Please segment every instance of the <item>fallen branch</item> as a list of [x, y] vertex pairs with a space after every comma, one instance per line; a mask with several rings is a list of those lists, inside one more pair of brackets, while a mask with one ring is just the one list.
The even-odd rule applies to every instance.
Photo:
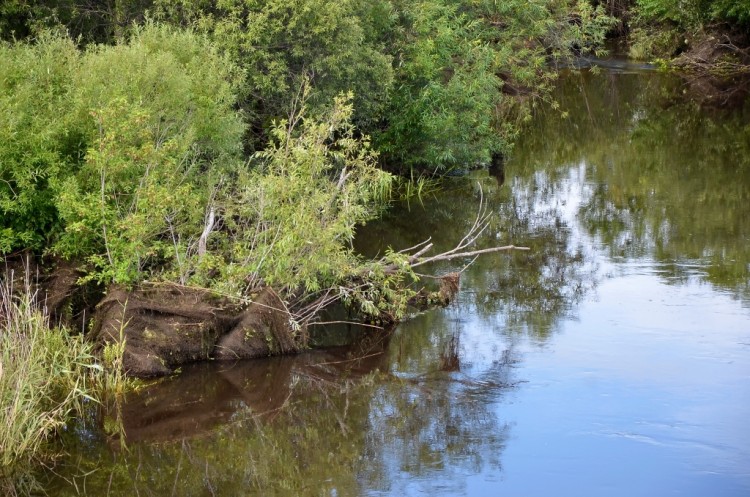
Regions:
[[[477, 256], [482, 254], [512, 250], [529, 251], [528, 247], [509, 245], [478, 250], [466, 251], [469, 246], [473, 245], [488, 228], [491, 214], [487, 212], [487, 208], [480, 185], [480, 204], [474, 221], [471, 227], [461, 240], [450, 250], [428, 257], [421, 257], [434, 247], [430, 238], [410, 248], [399, 251], [399, 253], [406, 253], [418, 249], [415, 253], [409, 256], [408, 261], [409, 267], [414, 268], [432, 262], [450, 260]], [[391, 273], [401, 269], [396, 265], [386, 266], [386, 272]], [[385, 263], [385, 258], [380, 260]]]
[[[462, 270], [433, 278], [441, 279], [441, 285], [446, 282], [446, 278], [455, 278], [451, 283], [454, 289], [450, 291], [442, 289], [438, 292], [415, 291], [414, 299], [425, 302], [430, 306], [447, 304], [458, 289], [458, 275], [482, 254], [513, 250], [528, 251], [529, 247], [510, 245], [471, 250], [477, 241], [489, 228], [491, 215], [480, 186], [480, 203], [475, 217], [469, 229], [453, 248], [434, 255], [426, 255], [435, 248], [430, 238], [398, 252], [401, 256], [399, 262], [395, 262], [387, 255], [373, 262], [381, 270], [373, 272], [372, 265], [353, 275], [347, 281], [328, 288], [324, 288], [314, 294], [307, 293], [302, 289], [288, 304], [294, 320], [302, 326], [329, 324], [339, 321], [320, 321], [322, 311], [336, 303], [360, 292], [366, 293], [371, 285], [378, 285], [377, 276], [373, 279], [373, 274], [392, 276], [405, 273], [428, 263], [466, 258], [471, 259]], [[382, 323], [392, 323], [397, 319], [390, 311], [383, 308], [381, 314]], [[417, 275], [419, 279], [431, 277], [424, 275]]]
[[471, 257], [476, 256], [481, 254], [512, 250], [527, 251], [531, 249], [528, 247], [510, 245], [505, 246], [495, 247], [467, 252], [451, 253], [445, 253], [425, 258], [411, 264], [411, 267], [414, 267], [431, 262], [440, 261], [445, 261], [460, 258]]

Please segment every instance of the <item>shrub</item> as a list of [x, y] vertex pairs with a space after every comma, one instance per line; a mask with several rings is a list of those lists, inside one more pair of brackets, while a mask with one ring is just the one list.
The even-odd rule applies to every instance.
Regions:
[[70, 120], [74, 107], [71, 95], [74, 89], [73, 76], [80, 66], [80, 55], [69, 38], [46, 33], [36, 44], [0, 44], [0, 66], [2, 70], [0, 80], [0, 254], [21, 248], [40, 249], [49, 243], [50, 234], [58, 233], [61, 227], [56, 209], [53, 182], [74, 172], [82, 161], [82, 129]]
[[237, 70], [202, 37], [190, 32], [162, 26], [150, 25], [136, 31], [129, 44], [112, 47], [100, 46], [91, 50], [82, 57], [80, 72], [75, 77], [77, 110], [88, 127], [88, 145], [85, 158], [75, 174], [58, 183], [58, 211], [65, 228], [53, 248], [63, 256], [86, 258], [96, 267], [95, 277], [104, 282], [132, 283], [144, 279], [152, 269], [167, 265], [184, 255], [198, 236], [208, 192], [224, 171], [234, 168], [241, 152], [242, 120], [233, 107]]
[[8, 68], [0, 84], [0, 253], [27, 248], [50, 248], [59, 255], [87, 260], [94, 270], [91, 276], [103, 282], [131, 283], [143, 279], [150, 269], [166, 264], [186, 253], [199, 228], [211, 183], [225, 170], [235, 168], [242, 149], [244, 126], [233, 105], [240, 72], [203, 37], [189, 31], [150, 24], [136, 30], [127, 45], [93, 47], [80, 53], [66, 36], [46, 34], [33, 44], [0, 45], [0, 65]]
[[209, 252], [219, 264], [217, 268], [221, 274], [217, 284], [229, 292], [242, 295], [256, 282], [261, 280], [289, 294], [299, 291], [308, 294], [340, 283], [361, 266], [351, 247], [356, 226], [373, 218], [387, 202], [392, 181], [392, 176], [376, 167], [376, 154], [372, 151], [366, 138], [357, 138], [351, 120], [353, 109], [350, 95], [336, 98], [332, 110], [320, 119], [306, 118], [304, 107], [288, 121], [281, 121], [272, 129], [272, 139], [266, 150], [257, 154], [253, 160], [255, 167], [241, 172], [234, 186], [225, 190], [218, 202], [218, 210], [224, 229], [214, 235]]

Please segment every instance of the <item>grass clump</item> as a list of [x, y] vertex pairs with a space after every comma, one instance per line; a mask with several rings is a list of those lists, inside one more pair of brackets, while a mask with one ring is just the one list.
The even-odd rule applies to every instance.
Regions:
[[86, 343], [81, 335], [77, 335], [64, 328], [51, 326], [49, 317], [27, 279], [21, 292], [14, 292], [12, 272], [0, 286], [0, 480], [12, 476], [15, 471], [33, 462], [51, 459], [55, 451], [50, 443], [55, 434], [74, 416], [82, 415], [87, 401], [95, 401], [107, 374], [97, 362], [90, 344]]

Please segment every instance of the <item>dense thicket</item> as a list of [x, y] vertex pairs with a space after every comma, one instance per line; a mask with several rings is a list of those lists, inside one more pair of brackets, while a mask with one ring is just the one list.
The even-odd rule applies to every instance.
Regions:
[[0, 19], [0, 102], [0, 252], [30, 249], [84, 261], [89, 277], [103, 282], [133, 284], [149, 278], [165, 278], [244, 294], [260, 281], [297, 295], [300, 288], [310, 292], [361, 277], [363, 263], [353, 255], [350, 246], [355, 226], [371, 218], [386, 201], [392, 178], [381, 169], [422, 173], [476, 167], [509, 150], [519, 125], [536, 101], [546, 98], [553, 73], [550, 60], [597, 46], [610, 20], [586, 1], [376, 0], [371, 2], [314, 0], [229, 0], [225, 1], [137, 0], [39, 2], [18, 0], [3, 4]]
[[172, 256], [173, 242], [190, 236], [199, 227], [208, 186], [216, 180], [216, 171], [240, 159], [243, 122], [234, 107], [235, 70], [229, 60], [211, 47], [207, 40], [194, 34], [161, 26], [135, 31], [128, 45], [94, 46], [82, 53], [67, 36], [45, 35], [32, 44], [0, 45], [3, 74], [0, 84], [0, 205], [3, 211], [0, 244], [3, 253], [23, 248], [46, 249], [67, 258], [88, 258], [104, 280], [135, 281], [147, 267]]
[[544, 96], [553, 74], [546, 62], [575, 50], [593, 46], [600, 41], [609, 19], [594, 10], [587, 0], [546, 0], [541, 2], [473, 0], [376, 0], [368, 3], [355, 0], [232, 0], [228, 1], [138, 0], [112, 0], [98, 3], [87, 0], [60, 0], [52, 2], [17, 1], [6, 4], [0, 24], [0, 34], [6, 38], [31, 34], [36, 27], [62, 23], [80, 43], [123, 41], [130, 30], [147, 15], [167, 24], [196, 29], [209, 35], [215, 46], [245, 70], [245, 84], [236, 96], [250, 126], [244, 145], [250, 151], [264, 148], [273, 120], [288, 115], [303, 80], [313, 87], [308, 104], [311, 113], [321, 112], [339, 92], [354, 92], [354, 123], [361, 132], [371, 135], [384, 165], [394, 169], [444, 170], [451, 167], [471, 167], [488, 162], [492, 152], [507, 152], [517, 129], [515, 121], [535, 99]]

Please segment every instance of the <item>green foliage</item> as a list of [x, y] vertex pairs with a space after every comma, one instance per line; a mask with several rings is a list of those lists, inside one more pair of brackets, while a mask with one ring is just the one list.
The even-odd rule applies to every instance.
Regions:
[[389, 196], [392, 177], [376, 167], [375, 156], [366, 139], [357, 139], [350, 121], [353, 110], [350, 96], [336, 98], [333, 109], [321, 120], [306, 118], [304, 107], [288, 121], [281, 121], [273, 128], [271, 144], [252, 159], [257, 167], [240, 172], [235, 186], [225, 192], [219, 200], [219, 210], [226, 230], [215, 234], [214, 253], [221, 261], [220, 285], [225, 291], [242, 294], [254, 282], [262, 280], [276, 288], [313, 293], [336, 285], [358, 270], [360, 262], [350, 247], [356, 226], [374, 217]]
[[399, 15], [398, 22], [391, 30], [397, 80], [381, 132], [374, 133], [376, 144], [388, 161], [411, 168], [424, 168], [435, 171], [444, 171], [453, 167], [470, 168], [489, 162], [492, 153], [507, 153], [519, 128], [517, 121], [526, 116], [531, 104], [547, 95], [554, 73], [548, 62], [551, 57], [567, 56], [572, 48], [583, 49], [602, 40], [609, 21], [601, 9], [593, 10], [587, 2], [543, 2], [530, 4], [524, 1], [496, 2], [480, 1], [427, 0], [419, 2], [393, 2]]
[[676, 51], [684, 46], [684, 34], [677, 28], [670, 26], [657, 26], [644, 25], [633, 27], [630, 33], [630, 41], [629, 56], [637, 60], [652, 60], [669, 58], [675, 55]]
[[[609, 25], [602, 8], [594, 9], [587, 0], [504, 1], [474, 0], [377, 0], [372, 2], [316, 0], [202, 0], [194, 3], [183, 0], [137, 0], [106, 2], [97, 9], [88, 9], [86, 0], [59, 0], [46, 9], [34, 3], [24, 4], [27, 18], [45, 24], [52, 18], [84, 35], [83, 40], [125, 40], [129, 21], [140, 22], [147, 8], [160, 22], [197, 29], [210, 36], [214, 44], [245, 70], [245, 83], [238, 96], [251, 128], [245, 138], [245, 150], [262, 150], [275, 121], [288, 117], [295, 107], [293, 95], [306, 80], [312, 87], [307, 103], [309, 116], [325, 114], [336, 94], [354, 92], [353, 123], [364, 133], [373, 136], [374, 146], [391, 169], [441, 171], [454, 167], [469, 168], [488, 162], [492, 152], [507, 153], [518, 130], [518, 120], [526, 117], [530, 104], [547, 95], [553, 73], [547, 62], [575, 50], [588, 50], [599, 45]], [[97, 11], [96, 27], [84, 28], [92, 10]]]
[[642, 60], [673, 57], [686, 48], [692, 40], [704, 38], [703, 33], [723, 24], [722, 30], [730, 34], [733, 30], [740, 32], [750, 27], [750, 0], [744, 0], [638, 0], [635, 5], [631, 34], [631, 56]]
[[[7, 148], [3, 197], [5, 211], [21, 215], [4, 217], [5, 251], [30, 246], [24, 237], [37, 236], [37, 248], [50, 247], [56, 254], [89, 262], [89, 280], [133, 284], [148, 278], [173, 278], [187, 284], [188, 280], [236, 295], [246, 295], [260, 280], [297, 297], [333, 287], [359, 275], [362, 264], [350, 248], [356, 226], [376, 216], [389, 199], [392, 177], [376, 167], [377, 156], [352, 124], [353, 96], [335, 98], [330, 110], [316, 118], [307, 116], [308, 87], [304, 85], [295, 111], [271, 129], [271, 142], [245, 166], [239, 160], [243, 125], [233, 105], [239, 72], [200, 35], [151, 24], [135, 31], [127, 45], [96, 46], [81, 54], [63, 37], [51, 36], [31, 45], [4, 46], [8, 60], [24, 62], [3, 82], [9, 90], [2, 107], [9, 139], [2, 144]], [[34, 85], [30, 74], [55, 75], [33, 64], [40, 53], [52, 62], [62, 60], [54, 84]], [[18, 106], [47, 106], [22, 113], [32, 121], [13, 121]], [[43, 201], [51, 219], [43, 225], [38, 205]], [[28, 232], [17, 233], [16, 223], [27, 218]], [[34, 178], [44, 173], [43, 181], [20, 181], [24, 174]]]
[[692, 26], [699, 25], [707, 19], [708, 10], [707, 6], [710, 2], [703, 0], [638, 0], [637, 4], [638, 14], [647, 19], [658, 22], [671, 22], [679, 25], [688, 26]]
[[96, 394], [105, 374], [94, 358], [91, 345], [84, 342], [81, 335], [72, 335], [68, 330], [50, 327], [48, 316], [44, 313], [28, 283], [17, 296], [7, 274], [0, 287], [0, 489], [3, 485], [2, 478], [13, 473], [17, 466], [45, 457], [46, 442], [73, 416], [84, 413], [84, 402]]
[[81, 160], [81, 131], [69, 119], [74, 107], [70, 95], [74, 90], [73, 73], [80, 69], [80, 57], [72, 42], [66, 37], [45, 35], [34, 45], [20, 44], [14, 45], [0, 44], [0, 65], [3, 69], [0, 78], [0, 214], [0, 252], [7, 252], [19, 248], [41, 249], [48, 241], [48, 234], [60, 228], [55, 206], [55, 194], [50, 184], [53, 179], [70, 173]]
[[750, 25], [750, 0], [714, 0], [711, 4], [711, 15], [717, 19], [723, 19], [729, 21], [733, 21], [746, 27]]
[[219, 175], [216, 170], [230, 168], [241, 152], [242, 121], [233, 107], [237, 70], [203, 38], [190, 32], [152, 25], [137, 30], [128, 44], [111, 47], [97, 46], [84, 53], [79, 53], [65, 36], [45, 36], [32, 45], [3, 46], [0, 55], [10, 68], [2, 83], [3, 95], [0, 99], [0, 154], [2, 158], [0, 202], [3, 213], [0, 229], [0, 247], [4, 252], [27, 247], [38, 249], [48, 246], [64, 257], [87, 258], [96, 269], [95, 277], [103, 281], [133, 282], [143, 278], [143, 271], [187, 250], [188, 241], [199, 226], [210, 182]]
[[151, 26], [136, 32], [129, 44], [92, 49], [83, 59], [76, 97], [90, 127], [91, 134], [85, 160], [77, 174], [60, 183], [58, 209], [67, 229], [55, 246], [57, 251], [66, 256], [88, 256], [99, 270], [97, 276], [102, 281], [133, 282], [143, 278], [143, 271], [172, 259], [174, 254], [186, 251], [188, 241], [199, 227], [207, 192], [212, 180], [240, 154], [243, 126], [234, 109], [233, 66], [202, 38], [191, 33], [163, 27]]
[[389, 160], [407, 166], [426, 166], [433, 169], [455, 164], [472, 165], [488, 158], [491, 152], [503, 148], [503, 138], [493, 127], [494, 108], [499, 107], [503, 98], [500, 89], [503, 82], [495, 72], [493, 49], [473, 36], [474, 20], [459, 12], [458, 5], [427, 1], [400, 6], [404, 32], [396, 41], [398, 62], [397, 82], [386, 118], [387, 126], [383, 132], [376, 135], [376, 143]]
[[609, 23], [602, 9], [593, 9], [587, 1], [547, 1], [530, 4], [526, 1], [444, 0], [356, 2], [352, 0], [332, 2], [325, 0], [234, 0], [226, 2], [163, 0], [157, 2], [157, 16], [167, 22], [200, 25], [249, 72], [243, 106], [253, 115], [253, 129], [262, 139], [272, 119], [288, 116], [292, 105], [290, 95], [305, 80], [310, 80], [313, 88], [308, 104], [310, 115], [320, 114], [340, 92], [353, 91], [355, 108], [353, 122], [364, 132], [373, 136], [374, 144], [388, 168], [406, 170], [415, 168], [443, 172], [452, 167], [468, 168], [488, 162], [492, 152], [508, 152], [516, 132], [519, 104], [547, 94], [552, 72], [547, 63], [550, 57], [594, 46], [602, 40]]
[[157, 4], [156, 15], [167, 22], [175, 22], [185, 25], [195, 25], [212, 36], [216, 43], [246, 69], [247, 83], [242, 98], [258, 136], [251, 137], [253, 147], [263, 146], [266, 132], [275, 120], [288, 117], [294, 106], [293, 96], [303, 83], [310, 82], [313, 88], [307, 103], [311, 115], [325, 112], [335, 96], [343, 92], [353, 91], [355, 108], [354, 122], [360, 127], [373, 120], [385, 100], [393, 78], [390, 56], [384, 53], [381, 46], [370, 37], [378, 33], [379, 16], [387, 12], [384, 2], [369, 3], [352, 0], [333, 1], [325, 0], [233, 0], [219, 2], [188, 2], [181, 0], [160, 0]]
[[45, 30], [62, 27], [70, 33], [71, 38], [83, 44], [121, 42], [125, 40], [127, 33], [134, 23], [143, 23], [146, 11], [153, 5], [153, 0], [5, 0], [0, 6], [0, 39], [9, 40], [24, 40]]
[[645, 20], [659, 23], [670, 22], [687, 29], [694, 28], [710, 22], [719, 21], [728, 21], [743, 24], [750, 22], [750, 1], [746, 0], [637, 0], [637, 13]]
[[386, 324], [396, 322], [404, 317], [408, 309], [409, 300], [417, 294], [409, 285], [417, 282], [418, 278], [411, 268], [408, 255], [388, 249], [383, 258], [365, 265], [356, 280], [359, 284], [341, 290], [343, 303], [365, 316]]
[[[393, 169], [437, 172], [486, 164], [493, 154], [509, 152], [518, 128], [536, 101], [547, 97], [554, 74], [549, 60], [594, 47], [601, 41], [609, 19], [585, 1], [562, 0], [493, 2], [485, 0], [358, 1], [298, 0], [228, 0], [224, 1], [136, 0], [102, 4], [102, 32], [90, 32], [80, 41], [117, 40], [117, 45], [90, 45], [82, 52], [64, 35], [43, 34], [33, 43], [3, 44], [0, 62], [10, 69], [2, 76], [0, 103], [0, 250], [7, 252], [26, 247], [88, 262], [89, 279], [133, 285], [145, 279], [166, 278], [208, 286], [235, 295], [246, 295], [261, 281], [298, 298], [341, 285], [363, 285], [360, 293], [344, 295], [368, 313], [403, 308], [403, 296], [394, 293], [409, 273], [392, 258], [367, 265], [350, 250], [355, 227], [375, 216], [385, 204], [393, 178], [375, 167], [378, 159]], [[59, 1], [47, 11], [35, 3], [14, 4], [32, 25], [56, 19], [69, 27], [87, 9], [85, 1]], [[124, 19], [138, 19], [148, 4], [162, 24], [124, 25]], [[245, 165], [240, 160], [259, 149]]]

